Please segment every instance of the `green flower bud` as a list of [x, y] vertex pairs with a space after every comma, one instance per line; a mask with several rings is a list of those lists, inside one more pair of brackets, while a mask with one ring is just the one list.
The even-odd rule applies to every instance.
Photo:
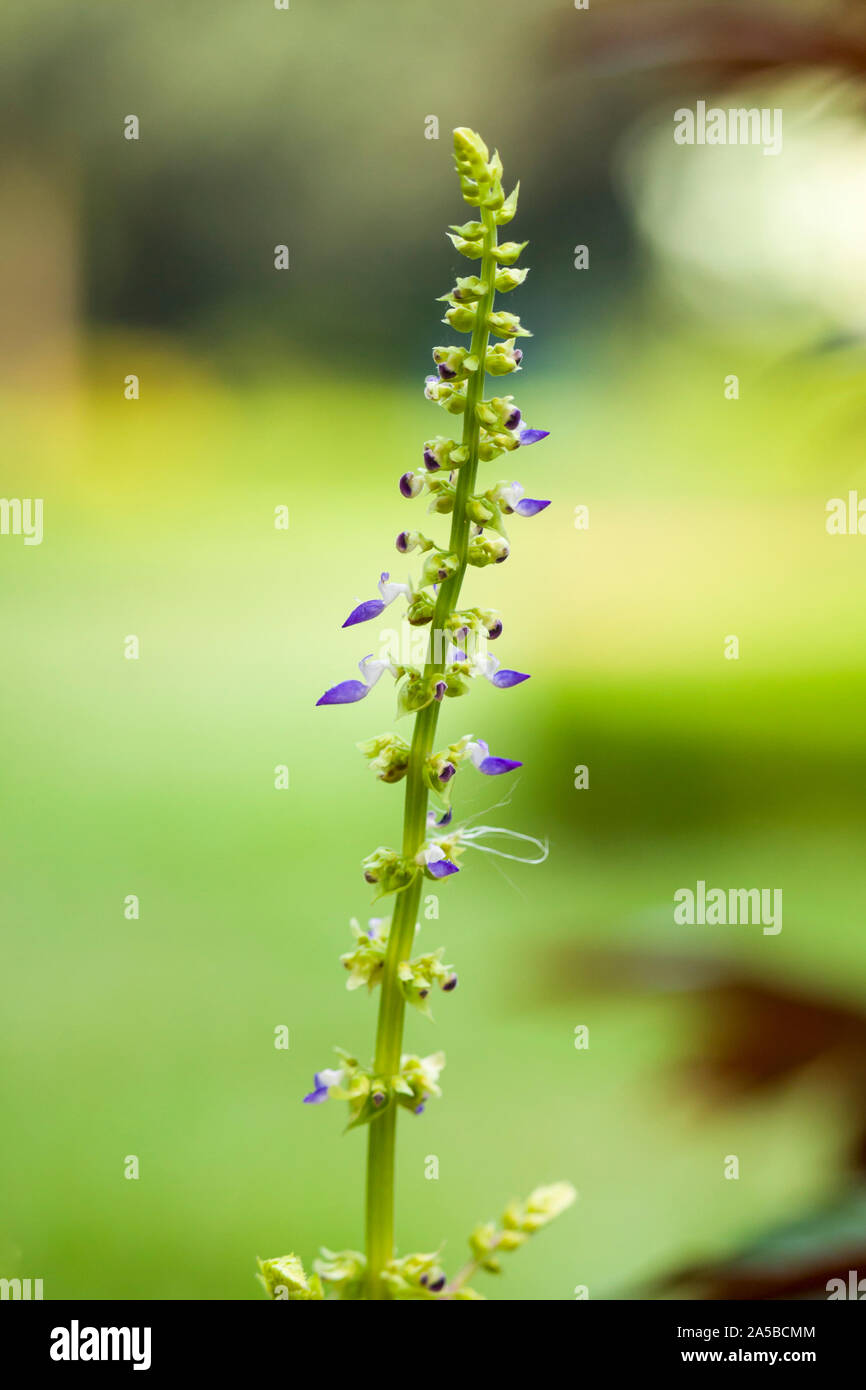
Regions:
[[526, 1242], [528, 1238], [528, 1234], [517, 1231], [506, 1230], [499, 1235], [498, 1248], [504, 1252], [510, 1252], [517, 1249]]
[[471, 497], [466, 503], [466, 513], [470, 520], [479, 525], [487, 525], [495, 516], [495, 510], [482, 497]]
[[492, 249], [492, 255], [498, 264], [508, 266], [513, 265], [525, 248], [530, 243], [526, 241], [522, 243], [510, 242], [502, 243]]
[[488, 148], [480, 135], [466, 127], [460, 127], [454, 130], [454, 155], [456, 168], [461, 179], [466, 178], [479, 182], [485, 182], [489, 179], [488, 164], [490, 157]]
[[443, 698], [445, 691], [445, 679], [435, 673], [428, 675], [415, 671], [407, 673], [406, 683], [399, 686], [397, 702], [399, 716], [414, 712], [424, 708], [435, 699]]
[[[439, 297], [437, 302], [441, 302], [469, 304], [481, 299], [486, 294], [488, 286], [476, 276], [458, 277], [455, 288], [447, 294]], [[436, 351], [434, 348], [434, 360], [436, 360]]]
[[479, 458], [481, 462], [491, 462], [502, 455], [503, 449], [496, 444], [491, 437], [484, 435], [479, 442]]
[[453, 510], [456, 486], [450, 479], [433, 475], [427, 479], [428, 490], [431, 495], [431, 502], [429, 510], [441, 514], [450, 514]]
[[414, 595], [408, 606], [406, 616], [410, 626], [422, 626], [432, 621], [435, 609], [435, 598], [427, 593], [420, 592]]
[[516, 213], [517, 209], [520, 184], [518, 182], [511, 194], [505, 200], [494, 218], [497, 225], [502, 225], [506, 224], [512, 220]]
[[514, 405], [514, 399], [512, 395], [499, 398], [495, 397], [487, 401], [481, 401], [476, 407], [476, 415], [480, 423], [486, 427], [493, 429], [508, 427], [508, 422], [514, 418], [519, 422], [520, 416]]
[[382, 973], [390, 926], [390, 919], [382, 919], [372, 927], [364, 931], [354, 918], [349, 924], [356, 942], [354, 950], [340, 956], [340, 962], [351, 973], [346, 985], [348, 990], [355, 990], [366, 984], [370, 992], [380, 981]]
[[323, 1300], [324, 1296], [319, 1277], [315, 1273], [308, 1281], [301, 1260], [291, 1253], [287, 1256], [264, 1260], [257, 1259], [258, 1271], [257, 1277], [265, 1289], [269, 1297], [276, 1300], [303, 1301]]
[[514, 339], [510, 339], [505, 342], [498, 343], [488, 348], [485, 361], [485, 369], [488, 374], [496, 376], [507, 374], [520, 369], [523, 354], [521, 349], [514, 348]]
[[495, 278], [495, 288], [497, 292], [504, 293], [513, 290], [524, 282], [529, 272], [527, 268], [521, 269], [510, 267], [505, 267], [497, 271]]
[[387, 733], [364, 741], [358, 742], [356, 746], [368, 760], [378, 779], [388, 783], [398, 782], [405, 776], [408, 769], [410, 749], [405, 740], [393, 733]]
[[457, 382], [443, 381], [431, 375], [426, 380], [424, 393], [426, 398], [441, 405], [452, 414], [458, 414], [464, 412], [466, 405], [465, 382]]
[[383, 1272], [382, 1277], [391, 1298], [397, 1300], [436, 1300], [446, 1288], [446, 1278], [439, 1263], [439, 1252], [428, 1254], [415, 1254], [390, 1261]]
[[483, 222], [479, 221], [469, 221], [461, 225], [451, 224], [450, 229], [456, 236], [471, 241], [479, 241], [483, 238], [485, 230]]
[[476, 306], [457, 303], [446, 311], [443, 321], [448, 324], [456, 331], [469, 334], [474, 330], [476, 318]]
[[421, 587], [441, 584], [451, 577], [458, 567], [459, 562], [456, 555], [449, 555], [439, 550], [434, 550], [425, 557], [422, 567], [420, 581]]
[[514, 434], [509, 431], [503, 431], [499, 432], [485, 433], [485, 440], [497, 453], [513, 451], [519, 447], [519, 438]]
[[523, 1229], [533, 1231], [547, 1224], [571, 1206], [577, 1198], [577, 1192], [569, 1182], [560, 1182], [552, 1185], [537, 1188], [531, 1193], [525, 1204]]
[[362, 1253], [355, 1251], [333, 1252], [323, 1246], [321, 1256], [314, 1261], [314, 1268], [322, 1281], [333, 1289], [340, 1300], [360, 1300], [366, 1268], [366, 1258]]
[[485, 1223], [476, 1227], [470, 1235], [469, 1244], [473, 1258], [481, 1267], [489, 1272], [498, 1273], [502, 1267], [494, 1257], [493, 1252], [498, 1244], [498, 1234], [493, 1223]]
[[374, 900], [393, 892], [399, 891], [413, 880], [417, 872], [417, 866], [406, 860], [395, 850], [384, 847], [379, 847], [362, 861], [365, 880], [376, 888]]
[[449, 238], [460, 254], [469, 259], [475, 260], [479, 260], [483, 257], [484, 248], [483, 241], [464, 238], [458, 235], [449, 233]]
[[402, 962], [398, 968], [398, 976], [404, 998], [428, 1017], [432, 1017], [429, 1004], [429, 995], [434, 986], [444, 987], [454, 976], [453, 967], [442, 965], [441, 958], [444, 952], [444, 947], [411, 961]]
[[483, 567], [506, 560], [510, 552], [509, 544], [503, 536], [473, 536], [470, 540], [468, 550], [468, 563], [473, 566]]
[[502, 338], [528, 337], [533, 335], [528, 331], [522, 328], [519, 317], [507, 311], [499, 311], [488, 314], [487, 323], [491, 332]]
[[[477, 357], [469, 353], [468, 349], [458, 346], [436, 346], [433, 351], [433, 359], [439, 368], [439, 375], [444, 380], [465, 379], [468, 374], [472, 374], [477, 370], [479, 362]], [[440, 297], [442, 301], [453, 303], [453, 297], [449, 295]]]
[[445, 1054], [441, 1050], [424, 1058], [413, 1055], [405, 1055], [401, 1057], [400, 1072], [394, 1083], [394, 1089], [398, 1104], [415, 1112], [431, 1097], [441, 1098], [441, 1089], [438, 1084], [438, 1079], [445, 1065]]

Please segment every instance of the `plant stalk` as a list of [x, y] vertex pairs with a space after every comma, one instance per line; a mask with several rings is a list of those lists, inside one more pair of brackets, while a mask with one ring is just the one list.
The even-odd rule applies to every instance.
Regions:
[[[492, 253], [497, 241], [496, 221], [491, 210], [480, 208], [484, 232], [480, 278], [488, 288], [479, 302], [470, 351], [480, 362], [467, 385], [462, 442], [470, 456], [459, 469], [448, 550], [459, 560], [454, 574], [440, 588], [435, 608], [425, 670], [427, 676], [444, 670], [446, 643], [445, 621], [457, 607], [467, 564], [470, 524], [465, 508], [476, 487], [480, 430], [476, 409], [483, 396], [489, 330], [486, 323], [494, 302], [496, 264]], [[367, 1256], [366, 1298], [385, 1299], [381, 1275], [394, 1254], [394, 1184], [397, 1105], [393, 1101], [369, 1126], [366, 1206]], [[402, 1052], [405, 1002], [397, 972], [399, 965], [410, 957], [423, 881], [420, 870], [411, 883], [396, 896], [383, 972], [374, 1061], [375, 1074], [387, 1080], [399, 1071]], [[423, 777], [425, 763], [432, 752], [441, 703], [435, 700], [416, 715], [407, 775], [402, 852], [406, 859], [413, 860], [427, 839], [428, 792]], [[482, 202], [488, 190], [480, 185]]]

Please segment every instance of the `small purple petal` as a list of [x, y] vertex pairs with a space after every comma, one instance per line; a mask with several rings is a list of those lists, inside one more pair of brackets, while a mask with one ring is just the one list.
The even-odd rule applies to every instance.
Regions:
[[422, 1101], [418, 1106], [416, 1106], [413, 1112], [414, 1114], [419, 1115], [423, 1113], [425, 1109], [425, 1105]]
[[496, 672], [491, 678], [491, 683], [498, 688], [508, 688], [517, 685], [530, 678], [529, 674], [507, 669], [503, 669]]
[[368, 621], [380, 615], [384, 610], [386, 605], [382, 599], [372, 599], [362, 603], [356, 607], [342, 625], [345, 628], [359, 623]]
[[304, 1097], [304, 1104], [319, 1104], [328, 1099], [328, 1086], [317, 1086], [313, 1091]]
[[521, 762], [498, 757], [488, 756], [481, 761], [478, 765], [478, 771], [486, 775], [499, 775], [523, 766]]
[[404, 554], [408, 552], [409, 548], [409, 533], [405, 531], [398, 534], [395, 543], [397, 551]]
[[523, 350], [519, 348], [515, 348], [512, 353], [514, 360], [518, 366], [521, 364], [524, 355]]
[[497, 619], [487, 631], [488, 640], [494, 640], [501, 636], [503, 629], [503, 625], [501, 620]]
[[520, 409], [515, 408], [508, 417], [505, 423], [505, 428], [511, 430], [516, 429], [520, 422], [522, 417]]
[[452, 379], [456, 376], [456, 372], [443, 363], [438, 366], [438, 371], [440, 379], [444, 380], [448, 380]]
[[436, 684], [434, 692], [434, 699], [437, 701], [441, 701], [444, 697], [447, 690], [447, 682], [439, 680]]
[[521, 445], [529, 445], [548, 437], [549, 431], [527, 428], [520, 431], [519, 438]]
[[458, 866], [448, 859], [444, 859], [427, 866], [430, 873], [434, 878], [443, 878], [455, 873], [459, 872]]
[[436, 471], [440, 469], [440, 464], [434, 453], [429, 450], [425, 450], [423, 454], [423, 462], [428, 471]]
[[523, 498], [517, 504], [515, 509], [518, 514], [522, 516], [533, 516], [542, 511], [550, 505], [549, 500], [539, 500], [527, 498]]
[[353, 703], [365, 698], [372, 687], [357, 679], [342, 682], [326, 691], [315, 705], [331, 705]]
[[454, 973], [443, 983], [442, 988], [444, 992], [449, 992], [455, 989], [458, 983], [458, 977], [456, 973]]
[[428, 812], [427, 819], [427, 824], [437, 828], [445, 826], [451, 822], [453, 815], [453, 809], [449, 808], [440, 819], [436, 820], [436, 813], [433, 811]]
[[451, 762], [446, 762], [443, 766], [439, 774], [439, 781], [443, 782], [447, 782], [455, 775], [456, 767]]
[[416, 497], [419, 493], [423, 485], [420, 480], [416, 480], [415, 476], [411, 471], [403, 474], [399, 481], [399, 489], [404, 498], [410, 499]]

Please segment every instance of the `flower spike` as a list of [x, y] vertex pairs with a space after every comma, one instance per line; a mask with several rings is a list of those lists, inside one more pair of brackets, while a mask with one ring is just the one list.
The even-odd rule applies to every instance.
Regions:
[[[471, 1232], [469, 1264], [448, 1282], [440, 1249], [397, 1256], [392, 1232], [397, 1110], [420, 1116], [440, 1091], [444, 1053], [419, 1056], [402, 1052], [404, 1019], [407, 1004], [429, 1017], [432, 991], [454, 992], [459, 976], [444, 960], [444, 948], [414, 950], [425, 886], [457, 876], [470, 849], [521, 865], [541, 865], [549, 855], [549, 841], [519, 830], [456, 819], [452, 804], [462, 794], [462, 769], [470, 766], [486, 778], [520, 770], [521, 761], [492, 754], [488, 742], [469, 733], [438, 748], [437, 727], [480, 677], [500, 691], [524, 683], [530, 674], [503, 666], [487, 649], [504, 631], [495, 607], [469, 607], [460, 595], [468, 567], [495, 571], [513, 553], [505, 519], [538, 516], [551, 502], [528, 496], [518, 481], [491, 482], [485, 469], [498, 459], [544, 440], [549, 431], [528, 426], [523, 407], [499, 383], [524, 369], [523, 340], [533, 337], [516, 314], [498, 307], [497, 295], [513, 293], [526, 280], [527, 270], [517, 265], [527, 242], [499, 241], [499, 229], [516, 216], [519, 184], [506, 194], [502, 160], [475, 131], [463, 126], [454, 131], [454, 159], [468, 220], [450, 226], [451, 244], [471, 264], [439, 298], [445, 322], [456, 336], [433, 348], [433, 370], [424, 381], [424, 397], [448, 417], [417, 449], [415, 467], [399, 476], [399, 493], [408, 501], [426, 493], [426, 512], [448, 519], [448, 534], [434, 539], [407, 525], [394, 540], [399, 556], [421, 552], [421, 563], [406, 584], [382, 571], [376, 596], [357, 603], [342, 625], [345, 629], [376, 620], [400, 597], [407, 599], [400, 634], [414, 644], [411, 657], [391, 660], [369, 655], [357, 664], [361, 675], [328, 688], [316, 705], [352, 704], [365, 699], [387, 669], [396, 681], [396, 719], [414, 720], [414, 729], [389, 730], [356, 744], [379, 784], [406, 783], [404, 819], [398, 848], [380, 844], [361, 861], [361, 872], [374, 900], [390, 897], [390, 916], [350, 921], [352, 948], [340, 955], [342, 979], [354, 998], [380, 990], [377, 1036], [368, 1062], [337, 1049], [337, 1064], [317, 1072], [303, 1103], [314, 1107], [330, 1099], [347, 1104], [347, 1131], [370, 1125], [366, 1252], [323, 1248], [310, 1277], [294, 1254], [258, 1262], [261, 1281], [271, 1299], [470, 1301], [483, 1297], [468, 1283], [478, 1270], [497, 1272], [501, 1255], [516, 1249], [575, 1200], [567, 1182], [536, 1189], [525, 1203], [511, 1202], [498, 1223], [486, 1222]], [[414, 643], [423, 636], [425, 651], [415, 654]]]

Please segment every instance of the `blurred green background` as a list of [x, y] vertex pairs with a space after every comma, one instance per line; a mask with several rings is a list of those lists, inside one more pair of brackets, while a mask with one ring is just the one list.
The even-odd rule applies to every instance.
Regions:
[[[401, 1252], [438, 1245], [456, 1269], [468, 1229], [541, 1181], [572, 1180], [580, 1203], [478, 1289], [491, 1298], [617, 1298], [692, 1260], [720, 1258], [816, 1206], [843, 1187], [856, 1116], [821, 1064], [793, 1067], [774, 1088], [724, 1104], [688, 1085], [686, 1067], [701, 1057], [701, 1006], [693, 991], [613, 990], [592, 984], [592, 952], [685, 953], [856, 1012], [866, 1009], [866, 947], [862, 935], [866, 672], [863, 538], [827, 535], [824, 503], [865, 484], [860, 338], [866, 299], [859, 204], [864, 134], [855, 84], [837, 72], [773, 72], [732, 103], [785, 107], [785, 151], [678, 149], [669, 137], [673, 109], [725, 92], [726, 75], [587, 62], [588, 16], [559, 4], [485, 0], [453, 14], [415, 3], [170, 4], [8, 5], [2, 35], [14, 128], [3, 149], [2, 493], [46, 499], [43, 545], [1, 536], [5, 818], [0, 879], [4, 928], [0, 1275], [44, 1278], [46, 1298], [255, 1298], [254, 1257], [361, 1245], [365, 1135], [341, 1136], [342, 1110], [299, 1103], [335, 1042], [363, 1056], [372, 1048], [376, 998], [347, 993], [337, 956], [349, 947], [348, 918], [371, 915], [359, 860], [399, 836], [403, 790], [374, 783], [353, 743], [394, 724], [388, 683], [355, 708], [314, 709], [314, 700], [378, 643], [339, 624], [394, 560], [392, 536], [422, 518], [394, 484], [442, 422], [420, 393], [432, 344], [449, 340], [434, 300], [465, 269], [441, 231], [464, 217], [449, 159], [451, 126], [476, 125], [522, 183], [519, 234], [534, 270], [513, 306], [535, 333], [515, 388], [525, 416], [552, 436], [513, 471], [550, 509], [513, 527], [510, 563], [469, 576], [467, 599], [500, 607], [506, 627], [496, 654], [534, 678], [512, 693], [481, 685], [444, 711], [443, 733], [474, 732], [526, 766], [497, 822], [551, 840], [549, 863], [534, 869], [471, 855], [422, 939], [457, 965], [461, 988], [407, 1025], [410, 1050], [447, 1050], [443, 1100], [399, 1126], [398, 1230]], [[784, 930], [673, 926], [673, 891], [696, 882], [784, 889]], [[485, 813], [501, 787], [465, 779], [458, 813]], [[140, 116], [140, 142], [122, 139], [126, 114]], [[292, 269], [273, 270], [273, 245], [285, 242]], [[123, 400], [126, 374], [140, 375], [141, 400]], [[726, 1154], [740, 1156], [740, 1181], [722, 1179]], [[574, 245], [590, 246], [590, 271], [574, 270]], [[140, 660], [123, 659], [126, 634], [140, 637]], [[275, 765], [289, 765], [290, 790], [274, 790]], [[723, 659], [726, 635], [739, 636], [740, 661]], [[589, 765], [590, 790], [573, 789], [576, 765]], [[273, 1048], [277, 1025], [290, 1028], [289, 1052]], [[273, 529], [276, 506], [289, 507], [289, 531]], [[128, 1154], [140, 1158], [139, 1181], [122, 1176]], [[140, 920], [123, 917], [130, 893], [140, 895]], [[740, 399], [724, 398], [728, 373], [740, 377]]]

